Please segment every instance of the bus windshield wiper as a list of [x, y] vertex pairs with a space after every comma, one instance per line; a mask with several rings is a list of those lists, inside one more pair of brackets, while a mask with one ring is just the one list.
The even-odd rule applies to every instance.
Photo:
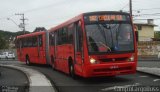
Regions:
[[[114, 38], [113, 38], [114, 36], [113, 36], [113, 33], [114, 31], [116, 31], [116, 40], [117, 40], [117, 42], [116, 43], [118, 44], [118, 35], [117, 34], [118, 31], [120, 31], [118, 30], [119, 29], [119, 26], [117, 26], [118, 24], [115, 24], [114, 26], [111, 27], [111, 24], [109, 25], [109, 24], [106, 24], [102, 26], [106, 29], [109, 29], [110, 32], [111, 34], [111, 50], [113, 50], [113, 51], [116, 50], [117, 47], [116, 48], [113, 40]], [[118, 27], [118, 28], [115, 28]], [[117, 30], [118, 30], [118, 31]], [[113, 32], [112, 31], [113, 31]]]
[[97, 24], [98, 28], [100, 31], [100, 32], [102, 35], [105, 41], [105, 44], [107, 44], [107, 42], [105, 32], [100, 25], [101, 24]]

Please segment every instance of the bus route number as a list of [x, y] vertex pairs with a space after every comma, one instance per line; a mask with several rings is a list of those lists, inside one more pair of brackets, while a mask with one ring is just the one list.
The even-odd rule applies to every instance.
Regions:
[[92, 21], [109, 21], [114, 20], [119, 21], [123, 20], [123, 19], [122, 15], [98, 15], [100, 16], [92, 15], [94, 16], [89, 16], [89, 20]]

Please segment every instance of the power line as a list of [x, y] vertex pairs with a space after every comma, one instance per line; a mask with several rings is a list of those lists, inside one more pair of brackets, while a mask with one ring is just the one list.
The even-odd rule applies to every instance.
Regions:
[[26, 13], [40, 10], [52, 7], [55, 7], [60, 5], [64, 3], [64, 4], [68, 2], [67, 0], [65, 1], [58, 2], [56, 3], [52, 3], [52, 4], [40, 7], [31, 9], [30, 9], [22, 12], [25, 13]]
[[[53, 7], [55, 7], [59, 5], [64, 3], [64, 4], [68, 2], [67, 0], [59, 2], [56, 3], [53, 3], [49, 5], [43, 6], [36, 8], [25, 10], [20, 12], [23, 13], [21, 12], [26, 13], [36, 11], [48, 8]], [[5, 16], [0, 18], [1, 19], [6, 19], [6, 18], [14, 16], [16, 14], [10, 14], [12, 15]]]
[[9, 18], [7, 18], [7, 20], [11, 20], [19, 29], [19, 26], [13, 19]]
[[[133, 19], [136, 20], [149, 20], [147, 19]], [[152, 19], [159, 20], [160, 18], [150, 18]]]
[[119, 10], [122, 10], [130, 4], [128, 3]]
[[159, 15], [160, 13], [153, 13], [151, 14], [139, 14], [142, 15]]
[[153, 13], [151, 14], [137, 14], [133, 15], [134, 17], [147, 16], [160, 16], [160, 13]]
[[132, 10], [134, 11], [138, 11], [147, 10], [145, 11], [150, 10], [155, 10], [160, 9], [160, 8], [148, 8], [146, 9], [142, 9]]

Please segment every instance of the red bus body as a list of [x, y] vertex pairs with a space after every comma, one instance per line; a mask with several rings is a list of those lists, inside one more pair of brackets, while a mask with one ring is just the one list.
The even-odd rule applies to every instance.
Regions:
[[[84, 18], [85, 14], [81, 14], [81, 15], [75, 17], [68, 21], [49, 30], [49, 34], [52, 35], [54, 35], [53, 39], [50, 38], [50, 43], [52, 39], [53, 40], [55, 41], [55, 44], [51, 46], [50, 44], [50, 53], [52, 65], [54, 65], [54, 68], [58, 70], [62, 71], [68, 74], [70, 74], [70, 64], [72, 63], [74, 66], [74, 73], [77, 75], [84, 77], [106, 76], [113, 76], [120, 75], [133, 74], [136, 72], [137, 60], [137, 52], [136, 45], [135, 34], [133, 26], [132, 19], [129, 17], [129, 18], [131, 22], [131, 27], [133, 34], [133, 44], [134, 50], [130, 52], [116, 53], [117, 52], [111, 53], [97, 54], [95, 53], [89, 54], [88, 50], [85, 25], [85, 21]], [[64, 31], [62, 32], [59, 30], [63, 30], [74, 31], [69, 27], [73, 25], [77, 25], [80, 23], [82, 39], [81, 44], [80, 50], [77, 50], [77, 44], [76, 44], [78, 40], [76, 38], [76, 32], [74, 32], [73, 38], [73, 42], [71, 43], [63, 42], [60, 45], [58, 41], [57, 43], [57, 39], [62, 38], [60, 40], [65, 38], [63, 34], [63, 32], [64, 32], [65, 35], [65, 31]], [[95, 64], [91, 64], [91, 60], [92, 58], [98, 62]], [[121, 14], [121, 12], [109, 12], [112, 14]], [[98, 12], [97, 14], [106, 13], [104, 12]], [[87, 13], [87, 15], [92, 15], [92, 13]], [[134, 60], [130, 62], [130, 59], [132, 59]], [[93, 18], [93, 22], [94, 20], [94, 16], [92, 16]], [[129, 14], [126, 16], [131, 16]], [[76, 26], [74, 29], [76, 30]], [[59, 35], [60, 33], [60, 37]]]
[[[40, 34], [42, 37], [42, 46], [37, 45], [34, 47], [21, 47], [21, 44], [17, 49], [18, 56], [20, 61], [26, 61], [26, 57], [29, 56], [31, 63], [44, 64], [50, 64], [55, 69], [69, 74], [73, 73], [80, 76], [85, 77], [109, 76], [124, 75], [129, 74], [133, 74], [136, 72], [137, 62], [137, 50], [135, 34], [131, 17], [128, 13], [116, 12], [94, 12], [92, 13], [85, 13], [75, 17], [66, 22], [59, 25], [47, 31], [28, 34], [17, 37], [17, 40], [30, 37], [38, 37]], [[122, 41], [120, 35], [124, 35], [124, 34], [128, 35], [124, 38], [130, 41]], [[127, 31], [122, 32], [118, 32], [119, 30], [123, 31], [125, 27], [129, 27], [131, 31], [127, 32]], [[101, 42], [93, 42], [94, 40], [98, 41], [102, 39], [103, 42], [111, 41], [108, 46], [108, 43], [104, 44], [100, 41]], [[111, 38], [105, 38], [107, 34], [111, 34]], [[112, 31], [116, 31], [116, 36]], [[100, 34], [103, 36], [96, 36]], [[107, 29], [109, 31], [103, 31]], [[90, 29], [93, 30], [94, 31], [90, 31]], [[97, 29], [95, 32], [95, 28]]]
[[23, 35], [19, 36], [17, 36], [17, 53], [19, 61], [23, 62], [27, 62], [26, 61], [27, 56], [29, 58], [29, 62], [31, 63], [40, 64], [47, 64], [46, 57], [46, 32], [42, 31], [44, 32], [37, 32]]

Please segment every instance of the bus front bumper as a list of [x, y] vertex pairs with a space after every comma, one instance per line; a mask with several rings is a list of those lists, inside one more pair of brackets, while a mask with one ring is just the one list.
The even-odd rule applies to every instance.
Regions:
[[134, 62], [126, 62], [124, 63], [118, 63], [104, 64], [98, 64], [90, 65], [86, 66], [83, 72], [84, 73], [84, 77], [91, 77], [106, 76], [110, 76], [123, 75], [132, 74], [136, 73], [136, 63]]

